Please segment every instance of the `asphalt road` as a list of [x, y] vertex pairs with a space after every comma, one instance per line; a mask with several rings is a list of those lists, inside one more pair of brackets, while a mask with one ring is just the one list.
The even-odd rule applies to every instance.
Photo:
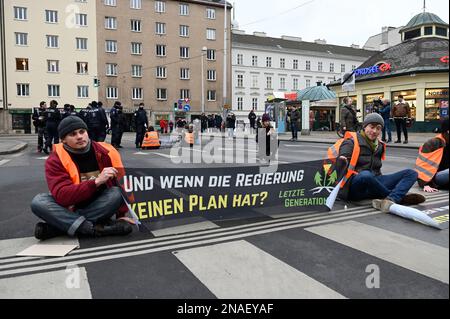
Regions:
[[[241, 218], [235, 215], [211, 219], [206, 215], [181, 221], [157, 222], [149, 226], [150, 232], [136, 232], [125, 238], [75, 239], [81, 248], [63, 258], [45, 258], [14, 257], [17, 252], [37, 242], [33, 237], [34, 224], [38, 221], [29, 210], [29, 203], [36, 194], [47, 190], [44, 174], [45, 154], [35, 153], [36, 142], [29, 138], [23, 137], [30, 144], [27, 149], [17, 154], [0, 156], [0, 298], [36, 297], [45, 298], [206, 298], [449, 298], [448, 275], [449, 271], [449, 230], [441, 231], [388, 214], [383, 214], [373, 209], [366, 203], [337, 203], [333, 213], [317, 213], [312, 212], [278, 215], [265, 211], [256, 211]], [[121, 154], [126, 167], [145, 168], [192, 168], [242, 166], [257, 166], [255, 142], [224, 139], [206, 141], [210, 148], [199, 148], [185, 152], [185, 158], [169, 148], [152, 151], [141, 151], [134, 148], [134, 135], [125, 135]], [[327, 144], [281, 142], [278, 163], [283, 164], [324, 159]], [[417, 150], [389, 148], [383, 170], [384, 174], [414, 166]], [[428, 197], [427, 205], [448, 206], [448, 193], [439, 193]], [[80, 284], [74, 288], [66, 285], [73, 266]], [[370, 274], [379, 273], [379, 288], [370, 287]], [[212, 145], [218, 152], [215, 163], [209, 163]], [[236, 164], [237, 159], [245, 163]]]

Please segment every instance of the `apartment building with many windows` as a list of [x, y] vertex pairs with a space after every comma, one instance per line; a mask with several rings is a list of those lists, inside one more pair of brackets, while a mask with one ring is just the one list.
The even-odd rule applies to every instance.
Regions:
[[[201, 114], [202, 108], [202, 80], [204, 88], [205, 113], [222, 113], [223, 101], [224, 1], [201, 1], [97, 0], [98, 74], [101, 84], [98, 97], [110, 108], [117, 100], [121, 101], [126, 112], [132, 113], [142, 101], [150, 112], [153, 123], [159, 123], [160, 118], [175, 120], [176, 116], [190, 119]], [[180, 99], [184, 99], [183, 106], [187, 104], [192, 108], [189, 112], [174, 112], [174, 106]], [[228, 78], [231, 83], [231, 61], [228, 66]], [[203, 60], [203, 80], [202, 77], [202, 58]], [[231, 27], [229, 10], [228, 20]], [[229, 41], [228, 50], [231, 52]], [[228, 58], [230, 62], [230, 52]]]
[[97, 73], [96, 23], [95, 6], [95, 0], [55, 0], [28, 1], [24, 0], [4, 0], [4, 19], [1, 23], [5, 33], [5, 71], [7, 86], [7, 101], [0, 106], [0, 112], [7, 113], [2, 116], [5, 120], [0, 130], [8, 132], [30, 132], [33, 128], [31, 124], [31, 116], [32, 108], [38, 106], [40, 101], [57, 100], [61, 107], [64, 103], [74, 104], [77, 108], [85, 107], [89, 101], [98, 99], [97, 89], [93, 85], [93, 80]]
[[284, 36], [280, 38], [268, 37], [264, 32], [256, 32], [252, 34], [247, 34], [240, 30], [233, 30], [232, 45], [232, 88], [233, 92], [232, 107], [238, 118], [247, 122], [247, 116], [252, 108], [260, 115], [265, 112], [265, 101], [275, 92], [292, 92], [316, 85], [316, 82], [329, 83], [340, 77], [342, 73], [355, 69], [369, 57], [376, 53], [375, 51], [362, 50], [355, 46], [351, 47], [332, 45], [327, 44], [324, 40], [317, 40], [313, 42], [306, 42], [297, 37]]

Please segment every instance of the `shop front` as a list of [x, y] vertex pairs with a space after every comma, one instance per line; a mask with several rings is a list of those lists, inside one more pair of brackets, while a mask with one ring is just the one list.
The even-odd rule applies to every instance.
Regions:
[[448, 109], [449, 95], [448, 97], [449, 89], [447, 88], [443, 89], [430, 89], [426, 90], [425, 95], [425, 121], [434, 121], [438, 120], [442, 117], [449, 116]]
[[32, 115], [32, 110], [30, 109], [11, 109], [13, 110], [9, 110], [10, 116], [11, 114], [12, 125], [12, 129], [15, 133], [19, 133], [30, 134], [32, 133], [32, 119], [31, 121]]
[[378, 112], [379, 108], [379, 104], [378, 104], [380, 100], [384, 99], [384, 93], [380, 92], [379, 93], [371, 94], [367, 94], [363, 96], [363, 101], [364, 117], [371, 113]]

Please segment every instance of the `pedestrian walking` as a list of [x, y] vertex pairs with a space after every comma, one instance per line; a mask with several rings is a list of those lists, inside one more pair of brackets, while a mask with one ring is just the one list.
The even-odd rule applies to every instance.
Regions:
[[49, 154], [49, 153], [46, 147], [45, 149], [44, 138], [45, 140], [45, 144], [48, 138], [48, 135], [46, 127], [46, 112], [47, 106], [45, 101], [41, 101], [43, 102], [40, 102], [39, 108], [34, 108], [32, 117], [33, 123], [37, 131], [38, 137], [38, 143], [37, 150], [39, 153], [43, 151], [47, 154]]
[[403, 131], [404, 137], [404, 144], [408, 144], [407, 120], [410, 120], [411, 116], [411, 112], [409, 104], [404, 99], [404, 95], [399, 95], [397, 103], [392, 107], [391, 113], [391, 117], [393, 118], [396, 125], [397, 135], [397, 141], [394, 143], [401, 143], [401, 134]]
[[343, 132], [349, 131], [350, 132], [355, 132], [357, 127], [357, 113], [352, 104], [353, 100], [349, 97], [345, 97], [343, 100], [343, 104], [341, 106], [340, 122], [341, 128]]
[[144, 103], [140, 103], [138, 109], [134, 114], [136, 130], [136, 135], [135, 142], [136, 148], [140, 148], [142, 144], [144, 137], [146, 131], [149, 125], [148, 120], [147, 113], [145, 109], [144, 108]]
[[235, 135], [236, 122], [236, 118], [234, 114], [235, 113], [230, 113], [227, 115], [226, 122], [226, 126], [228, 133], [228, 137], [229, 139], [233, 139]]
[[254, 109], [252, 109], [248, 115], [249, 122], [250, 128], [250, 134], [254, 134], [256, 122], [256, 115], [254, 111]]
[[[381, 109], [379, 109], [379, 113], [383, 118], [384, 122], [384, 126], [382, 134], [382, 141], [387, 143], [391, 143], [392, 141], [392, 134], [390, 124], [391, 109], [391, 105], [390, 100], [386, 99], [383, 99], [382, 102]], [[386, 137], [388, 137], [387, 141]]]
[[270, 122], [270, 118], [269, 114], [265, 113], [262, 117], [261, 122], [257, 125], [259, 125], [256, 130], [256, 142], [258, 145], [258, 158], [260, 162], [264, 163], [274, 158], [275, 150], [271, 149], [272, 140], [275, 138], [275, 129], [271, 126]]
[[289, 114], [289, 118], [292, 136], [291, 141], [298, 140], [298, 122], [300, 119], [300, 113], [297, 108], [296, 105], [293, 105], [291, 109], [288, 113]]

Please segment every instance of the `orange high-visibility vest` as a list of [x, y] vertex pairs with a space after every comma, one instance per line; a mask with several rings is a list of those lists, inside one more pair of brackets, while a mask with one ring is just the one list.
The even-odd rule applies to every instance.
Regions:
[[[327, 155], [329, 160], [334, 163], [339, 155], [339, 151], [342, 144], [345, 140], [353, 139], [354, 143], [354, 146], [351, 159], [348, 168], [346, 176], [343, 179], [341, 186], [343, 188], [347, 181], [354, 175], [359, 174], [356, 170], [356, 166], [358, 162], [360, 154], [360, 147], [358, 139], [356, 132], [347, 131], [344, 138], [340, 139], [332, 146], [328, 148]], [[383, 148], [382, 160], [385, 160], [386, 148], [386, 144], [382, 142]]]
[[155, 131], [151, 131], [153, 132], [147, 132], [145, 135], [143, 142], [141, 146], [142, 148], [149, 147], [160, 147], [161, 145], [159, 139], [158, 133]]
[[194, 144], [194, 133], [188, 133], [190, 132], [186, 133], [185, 134], [185, 139], [186, 143], [190, 144]]
[[[418, 174], [418, 178], [426, 182], [430, 182], [434, 177], [438, 171], [440, 163], [444, 154], [445, 147], [442, 147], [433, 152], [429, 153], [423, 153], [423, 144], [419, 150], [419, 154], [416, 161], [416, 165], [415, 169]], [[443, 141], [445, 146], [446, 142], [441, 133], [435, 137]]]
[[[53, 145], [53, 150], [58, 156], [63, 166], [69, 174], [71, 179], [74, 184], [80, 184], [80, 177], [78, 169], [68, 152], [64, 148], [64, 144], [60, 143]], [[116, 149], [112, 145], [102, 142], [98, 143], [108, 151], [108, 155], [111, 161], [113, 167], [119, 170], [119, 174], [122, 175], [120, 172], [123, 172], [123, 166], [120, 155]], [[120, 179], [120, 176], [117, 177]]]

